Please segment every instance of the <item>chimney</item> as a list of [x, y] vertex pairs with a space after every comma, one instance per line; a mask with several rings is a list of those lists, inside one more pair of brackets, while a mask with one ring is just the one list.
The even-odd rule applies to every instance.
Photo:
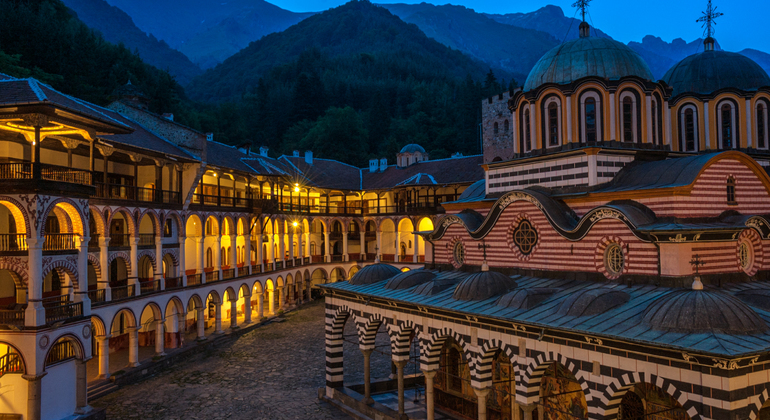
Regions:
[[451, 158], [458, 158], [463, 157], [463, 154], [460, 152], [456, 152], [451, 155]]
[[387, 168], [387, 159], [385, 158], [381, 158], [380, 161], [380, 171], [385, 171]]
[[300, 152], [298, 150], [294, 150], [293, 153], [293, 157], [300, 157]]
[[163, 112], [162, 117], [168, 120], [173, 122], [174, 120], [174, 114], [172, 113], [164, 113]]
[[376, 172], [378, 168], [378, 159], [370, 159], [369, 164], [369, 169], [370, 173]]
[[305, 152], [305, 162], [309, 165], [313, 165], [313, 152], [308, 150], [308, 151]]
[[214, 141], [214, 134], [210, 132], [208, 133], [206, 133], [206, 137], [207, 141]]
[[268, 155], [269, 148], [265, 146], [261, 146], [260, 149], [260, 155], [264, 157], [267, 157]]

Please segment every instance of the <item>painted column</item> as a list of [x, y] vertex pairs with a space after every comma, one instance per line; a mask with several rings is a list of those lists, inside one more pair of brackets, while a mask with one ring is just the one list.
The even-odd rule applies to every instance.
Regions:
[[275, 306], [274, 308], [275, 303], [274, 294], [274, 290], [268, 290], [268, 314], [270, 315], [274, 315], [275, 313]]
[[236, 329], [238, 328], [237, 317], [237, 298], [234, 298], [230, 300], [230, 328], [232, 329]]
[[284, 298], [285, 300], [284, 293], [284, 286], [283, 288], [282, 286], [277, 288], [278, 292], [278, 310], [282, 310], [284, 306]]
[[204, 245], [205, 237], [199, 237], [195, 238], [198, 254], [197, 264], [196, 271], [200, 276], [200, 284], [205, 283], [204, 266], [205, 260], [204, 249]]
[[396, 365], [397, 371], [398, 397], [398, 408], [399, 418], [404, 419], [406, 418], [404, 406], [404, 369], [407, 363], [406, 359], [392, 362]]
[[265, 272], [265, 268], [264, 261], [265, 257], [263, 254], [263, 237], [261, 233], [257, 233], [257, 248], [255, 251], [255, 255], [259, 264], [261, 268], [261, 272]]
[[486, 403], [487, 397], [490, 392], [490, 388], [482, 388], [484, 389], [473, 388], [473, 392], [474, 391], [477, 397], [478, 416], [478, 420], [486, 420], [487, 416], [487, 410]]
[[179, 245], [179, 252], [178, 259], [179, 269], [179, 273], [177, 273], [177, 277], [181, 277], [182, 287], [187, 287], [186, 262], [186, 239], [184, 236], [180, 236], [178, 241]]
[[138, 248], [139, 236], [129, 236], [130, 250], [130, 270], [131, 272], [128, 278], [128, 285], [134, 285], [134, 295], [138, 297], [141, 293], [141, 290], [138, 279]]
[[165, 324], [165, 320], [162, 318], [156, 321], [156, 333], [155, 352], [157, 356], [161, 356], [165, 355], [164, 348], [164, 342], [165, 334], [164, 330]]
[[245, 252], [244, 267], [244, 274], [249, 274], [249, 275], [253, 274], [252, 271], [251, 243], [251, 236], [252, 235], [248, 234], [243, 235], [245, 245], [245, 249], [244, 254]]
[[570, 95], [565, 97], [566, 112], [566, 116], [567, 138], [567, 142], [570, 143], [572, 142], [573, 129], [572, 122], [572, 113], [571, 106], [572, 100]]
[[102, 236], [98, 239], [99, 245], [99, 261], [101, 269], [100, 276], [97, 282], [97, 289], [105, 289], [105, 301], [111, 301], [111, 288], [109, 284], [109, 275], [110, 271], [109, 266], [109, 246], [110, 238]]
[[[27, 238], [29, 260], [28, 303], [25, 313], [25, 326], [30, 327], [34, 327], [41, 326], [46, 324], [45, 315], [45, 310], [42, 304], [43, 276], [42, 275], [42, 249], [45, 238]], [[38, 418], [39, 416], [39, 408], [38, 410]]]
[[381, 245], [382, 239], [382, 233], [379, 227], [378, 227], [376, 231], [376, 245], [377, 249], [376, 252], [375, 259], [379, 259], [380, 255], [382, 251], [382, 243]]
[[330, 249], [329, 238], [330, 235], [329, 232], [324, 232], [324, 262], [331, 262], [331, 259], [329, 249]]
[[159, 280], [159, 284], [160, 290], [165, 290], [165, 285], [163, 269], [163, 259], [162, 244], [162, 240], [160, 236], [156, 236], [155, 241], [155, 257], [156, 263], [155, 276], [155, 280]]
[[230, 249], [229, 254], [230, 268], [234, 270], [234, 277], [239, 277], [239, 271], [237, 261], [237, 235], [230, 235]]
[[263, 293], [258, 293], [256, 294], [257, 298], [257, 313], [258, 319], [260, 322], [263, 317], [264, 319], [264, 304]]
[[222, 280], [222, 266], [221, 262], [222, 258], [221, 251], [221, 236], [216, 236], [214, 246], [213, 252], [214, 256], [213, 260], [214, 267], [214, 271], [219, 273], [217, 279]]
[[76, 360], [76, 408], [75, 413], [82, 414], [89, 411], [87, 393], [87, 361], [83, 360]]
[[196, 308], [197, 316], [197, 341], [201, 341], [206, 339], [205, 334], [205, 318], [204, 307], [199, 307], [201, 308]]
[[365, 238], [366, 233], [363, 229], [360, 233], [360, 256], [359, 258], [363, 261], [367, 260], [366, 259], [366, 236]]
[[96, 338], [98, 345], [99, 352], [98, 361], [99, 374], [98, 378], [103, 379], [108, 379], [110, 375], [109, 372], [109, 336], [97, 336]]
[[434, 371], [423, 370], [425, 381], [426, 403], [427, 420], [434, 420], [435, 415], [434, 400], [434, 379], [437, 371], [433, 370]]
[[248, 324], [252, 322], [251, 296], [251, 295], [247, 296], [244, 296], [244, 312], [245, 318], [244, 325]]
[[36, 375], [29, 375], [25, 374], [21, 377], [28, 381], [27, 415], [23, 417], [29, 420], [41, 420], [42, 416], [41, 414], [42, 388], [42, 379], [48, 372], [43, 372], [42, 374]]
[[134, 367], [139, 366], [138, 345], [138, 327], [128, 327], [129, 337], [129, 366]]
[[[610, 141], [616, 141], [616, 125], [615, 102], [615, 92], [609, 94], [609, 98], [610, 128]], [[603, 122], [603, 119], [599, 120]], [[601, 138], [596, 140], [602, 140]]]
[[343, 229], [342, 238], [343, 242], [342, 259], [343, 261], [347, 261], [349, 260], [348, 249], [348, 236], [349, 232], [347, 228], [347, 227]]
[[215, 334], [221, 334], [223, 333], [222, 324], [222, 302], [216, 302], [215, 305]]
[[374, 401], [371, 396], [370, 366], [370, 357], [374, 349], [361, 349], [364, 359], [364, 377], [365, 393], [363, 403], [366, 404], [372, 404]]
[[413, 234], [413, 262], [418, 263], [419, 261], [419, 239], [418, 241], [419, 236], [417, 234]]
[[75, 291], [75, 297], [74, 301], [82, 303], [83, 316], [91, 316], [91, 302], [88, 293], [88, 243], [90, 239], [89, 237], [76, 237], [76, 245], [78, 249], [77, 265], [79, 278], [78, 287]]

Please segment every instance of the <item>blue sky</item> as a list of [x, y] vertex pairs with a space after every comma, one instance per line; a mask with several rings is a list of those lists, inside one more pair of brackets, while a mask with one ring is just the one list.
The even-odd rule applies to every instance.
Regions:
[[[624, 42], [639, 41], [646, 35], [653, 34], [668, 42], [675, 38], [682, 38], [689, 42], [703, 34], [699, 23], [694, 22], [706, 6], [706, 0], [650, 0], [640, 1], [618, 0], [594, 0], [589, 11], [591, 19], [595, 25], [616, 39]], [[716, 31], [716, 38], [723, 48], [730, 51], [739, 51], [745, 48], [755, 48], [770, 53], [770, 26], [767, 22], [767, 18], [770, 14], [770, 0], [715, 0], [714, 5], [726, 15], [717, 20]], [[575, 13], [571, 5], [575, 0], [451, 0], [450, 4], [460, 4], [480, 12], [498, 13], [530, 12], [548, 4], [559, 5], [569, 17]], [[323, 10], [343, 4], [347, 0], [266, 0], [285, 9], [296, 11], [316, 11]], [[371, 0], [375, 3], [419, 3], [424, 0]], [[427, 1], [434, 4], [446, 4], [447, 0]]]

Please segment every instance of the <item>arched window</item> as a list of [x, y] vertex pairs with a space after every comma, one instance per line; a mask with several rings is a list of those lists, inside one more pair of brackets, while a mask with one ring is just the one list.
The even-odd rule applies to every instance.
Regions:
[[681, 138], [680, 146], [683, 151], [692, 152], [697, 151], [697, 139], [698, 135], [697, 128], [697, 119], [696, 110], [693, 105], [688, 105], [682, 108], [680, 122], [681, 127], [680, 132], [680, 140]]
[[225, 248], [223, 246], [220, 251], [220, 263], [223, 265], [228, 265], [227, 259], [228, 255]]
[[581, 97], [581, 142], [594, 142], [602, 140], [601, 126], [600, 97], [596, 92], [588, 92]]
[[731, 176], [732, 177], [728, 177], [727, 184], [727, 202], [732, 205], [737, 204], [736, 197], [736, 184], [735, 179]]
[[524, 132], [523, 139], [523, 149], [522, 147], [523, 152], [529, 152], [531, 149], [531, 127], [530, 110], [526, 109], [523, 113], [523, 124], [522, 124]]
[[510, 130], [510, 125], [509, 120], [505, 119], [503, 125], [504, 133], [506, 133], [507, 134]]
[[635, 129], [635, 122], [634, 102], [631, 95], [629, 94], [622, 99], [622, 107], [623, 129], [623, 142], [636, 142]]
[[768, 139], [768, 108], [766, 104], [759, 100], [756, 106], [756, 122], [757, 144], [757, 148], [762, 149], [767, 149], [770, 143], [770, 139]]
[[211, 247], [207, 248], [206, 257], [206, 267], [209, 268], [213, 267], [213, 253]]
[[653, 144], [658, 145], [660, 144], [659, 128], [658, 113], [658, 104], [657, 99], [653, 96], [651, 100], [651, 103], [652, 139]]
[[726, 101], [719, 106], [718, 111], [719, 134], [720, 148], [723, 149], [734, 149], [737, 145], [735, 127], [735, 108], [732, 102]]
[[547, 104], [547, 128], [548, 146], [556, 146], [560, 145], [560, 129], [559, 109], [557, 101], [554, 100]]
[[494, 135], [498, 135], [499, 131], [498, 124], [499, 123], [495, 122], [493, 127]]

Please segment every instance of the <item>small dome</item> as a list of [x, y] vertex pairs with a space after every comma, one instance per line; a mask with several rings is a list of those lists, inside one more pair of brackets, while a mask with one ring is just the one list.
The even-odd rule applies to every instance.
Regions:
[[425, 149], [421, 146], [417, 144], [408, 144], [401, 149], [400, 153], [416, 153], [414, 152], [426, 153]]
[[486, 181], [483, 179], [472, 184], [464, 190], [457, 200], [458, 201], [470, 201], [485, 198], [486, 192]]
[[350, 280], [350, 285], [370, 285], [390, 278], [402, 272], [395, 267], [387, 264], [373, 264], [365, 267], [358, 271]]
[[744, 91], [756, 91], [759, 87], [770, 86], [770, 77], [756, 62], [741, 54], [723, 51], [708, 50], [685, 58], [668, 70], [662, 80], [673, 88], [672, 98], [685, 93], [703, 94], [707, 95], [725, 88], [732, 88]]
[[766, 311], [770, 311], [770, 290], [756, 289], [748, 289], [736, 293], [736, 296], [744, 302], [751, 306], [759, 308]]
[[533, 288], [529, 289], [517, 289], [504, 295], [497, 301], [496, 305], [500, 307], [511, 309], [530, 309], [536, 306], [558, 291], [558, 289], [546, 288]]
[[476, 301], [485, 300], [497, 295], [504, 293], [511, 289], [515, 288], [517, 284], [513, 279], [503, 274], [492, 271], [483, 271], [471, 275], [461, 282], [454, 291], [453, 298], [457, 300], [472, 301]]
[[588, 76], [594, 76], [614, 80], [627, 76], [637, 76], [646, 80], [653, 80], [653, 76], [647, 64], [639, 54], [623, 43], [606, 38], [588, 37], [582, 37], [577, 39], [564, 43], [547, 52], [535, 65], [529, 74], [524, 85], [524, 91], [530, 91], [546, 83], [567, 84]]
[[443, 291], [453, 287], [457, 284], [457, 280], [448, 278], [436, 278], [436, 279], [420, 285], [411, 292], [418, 295], [428, 296], [432, 296], [437, 294]]
[[434, 279], [437, 275], [436, 273], [422, 269], [417, 269], [401, 273], [390, 279], [385, 286], [386, 289], [397, 290], [407, 289], [420, 284], [426, 283]]
[[767, 330], [767, 324], [760, 318], [758, 314], [737, 298], [723, 292], [685, 289], [672, 292], [654, 301], [646, 310], [642, 322], [657, 330], [684, 333], [713, 332], [721, 332], [733, 334], [747, 334], [763, 332]]
[[557, 313], [564, 316], [589, 316], [602, 313], [624, 304], [629, 301], [630, 297], [626, 292], [614, 288], [606, 287], [601, 287], [592, 289], [586, 289], [572, 293], [560, 304]]

